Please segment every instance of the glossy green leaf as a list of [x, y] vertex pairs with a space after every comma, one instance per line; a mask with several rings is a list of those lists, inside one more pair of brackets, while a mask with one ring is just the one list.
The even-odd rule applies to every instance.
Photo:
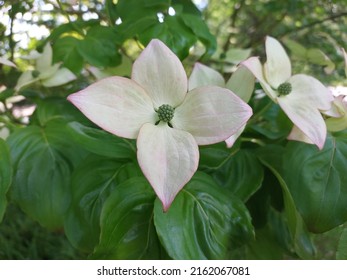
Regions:
[[343, 135], [339, 137], [328, 136], [323, 150], [319, 151], [315, 146], [297, 142], [290, 142], [286, 149], [284, 157], [284, 176], [298, 209], [302, 215], [309, 229], [313, 232], [317, 233], [327, 231], [347, 221], [347, 174], [346, 170], [347, 144], [347, 138]]
[[154, 219], [157, 232], [163, 245], [170, 256], [175, 259], [221, 259], [225, 258], [229, 249], [247, 242], [253, 237], [253, 229], [248, 211], [242, 202], [228, 191], [218, 186], [212, 178], [206, 174], [198, 171], [193, 177], [189, 183], [182, 189], [167, 212], [163, 214], [161, 202], [158, 199], [155, 204]]
[[[142, 0], [119, 0], [114, 8], [116, 10], [118, 17], [122, 19], [122, 23], [116, 28], [128, 38], [137, 37], [143, 45], [147, 45], [153, 38], [157, 38], [164, 42], [181, 60], [188, 56], [190, 48], [199, 40], [206, 46], [206, 56], [210, 56], [216, 49], [216, 39], [209, 31], [205, 21], [202, 19], [200, 11], [196, 8], [194, 4], [189, 1], [152, 0], [148, 1]], [[174, 9], [176, 14], [169, 14], [169, 8]]]
[[283, 160], [284, 148], [280, 146], [269, 145], [265, 147], [258, 150], [257, 154], [260, 160], [276, 177], [282, 190], [283, 197], [285, 210], [285, 214], [288, 222], [288, 227], [294, 242], [294, 250], [301, 258], [306, 259], [310, 259], [315, 253], [315, 249], [312, 242], [311, 238], [308, 233], [306, 227], [300, 214], [297, 209], [297, 207], [289, 190], [287, 183], [283, 178]]
[[0, 222], [2, 221], [7, 205], [7, 201], [6, 194], [9, 189], [11, 181], [12, 175], [12, 168], [11, 164], [9, 151], [8, 147], [6, 143], [3, 139], [0, 138]]
[[78, 121], [84, 124], [91, 124], [91, 122], [74, 106], [64, 98], [58, 97], [49, 97], [44, 99], [35, 98], [34, 100], [37, 106], [35, 111], [31, 119], [31, 124], [38, 125], [44, 127], [49, 121], [56, 120], [60, 120], [65, 122], [74, 121]]
[[136, 158], [136, 149], [134, 143], [128, 140], [118, 137], [107, 132], [97, 128], [89, 127], [83, 125], [77, 122], [71, 122], [68, 126], [68, 130], [72, 137], [80, 146], [89, 151], [98, 155], [120, 159], [129, 159]]
[[78, 147], [74, 146], [72, 141], [66, 135], [66, 124], [59, 120], [53, 120], [46, 123], [45, 127], [34, 126], [34, 125], [15, 131], [8, 139], [14, 171], [13, 180], [11, 191], [11, 199], [29, 216], [36, 220], [44, 226], [52, 229], [61, 227], [63, 223], [63, 217], [71, 201], [70, 178], [73, 167], [80, 161], [84, 154]]
[[195, 34], [198, 40], [202, 42], [206, 49], [205, 54], [204, 54], [202, 59], [205, 59], [211, 57], [216, 50], [217, 48], [217, 42], [215, 36], [212, 35], [209, 30], [208, 27], [205, 22], [202, 18], [201, 15], [190, 14], [186, 14], [182, 13], [181, 18], [187, 27], [191, 29], [193, 34]]
[[157, 22], [149, 27], [143, 32], [139, 35], [140, 41], [146, 45], [152, 40], [150, 39], [157, 38], [163, 42], [181, 59], [183, 59], [189, 55], [189, 48], [196, 43], [197, 39], [194, 33], [185, 25], [183, 21], [176, 16], [166, 16], [163, 22], [159, 24]]
[[220, 185], [230, 190], [234, 194], [244, 201], [247, 201], [251, 195], [255, 193], [260, 187], [262, 183], [264, 175], [263, 168], [253, 151], [241, 149], [226, 162], [222, 167], [217, 170], [212, 175]]
[[153, 220], [154, 203], [156, 196], [148, 181], [143, 177], [137, 177], [128, 180], [118, 186], [107, 199], [102, 210], [101, 217], [101, 228], [100, 243], [96, 248], [92, 258], [103, 259], [160, 259], [162, 248], [156, 233]]
[[284, 256], [284, 251], [276, 239], [276, 237], [269, 227], [268, 227], [257, 230], [255, 233], [256, 239], [247, 244], [246, 251], [246, 259], [255, 260], [283, 260]]
[[268, 97], [266, 97], [259, 100], [255, 105], [254, 115], [252, 116], [256, 121], [251, 124], [250, 127], [257, 132], [265, 136], [270, 139], [277, 139], [286, 138], [289, 134], [292, 128], [293, 124], [279, 106], [271, 101]]
[[67, 212], [64, 226], [67, 237], [73, 246], [85, 252], [92, 252], [99, 241], [100, 229], [100, 214], [104, 203], [119, 183], [131, 177], [135, 177], [142, 174], [138, 166], [134, 164], [123, 164], [113, 159], [94, 155], [90, 155], [87, 159], [76, 168], [73, 174], [71, 186], [72, 194], [72, 199], [71, 206]]
[[79, 41], [78, 50], [80, 54], [86, 61], [92, 65], [99, 67], [110, 67], [115, 66], [121, 63], [121, 56], [118, 50], [119, 46], [123, 39], [121, 37], [112, 27], [100, 26], [92, 26], [88, 31], [86, 36], [83, 40]]
[[344, 228], [342, 232], [340, 237], [336, 254], [336, 259], [341, 260], [347, 260], [347, 227], [345, 228]]
[[220, 168], [239, 150], [239, 146], [238, 142], [235, 143], [231, 149], [227, 148], [227, 147], [225, 142], [222, 142], [212, 145], [198, 147], [200, 148], [200, 153], [199, 168], [202, 170], [214, 171], [219, 169]]
[[[51, 42], [51, 41], [55, 42], [61, 38], [64, 34], [70, 34], [76, 31], [79, 35], [83, 35], [82, 31], [85, 27], [86, 28], [99, 25], [99, 20], [92, 19], [87, 21], [78, 19], [75, 21], [64, 24], [58, 26], [53, 29], [52, 30], [49, 36], [47, 37], [46, 42]], [[44, 42], [43, 45], [45, 44]]]
[[77, 74], [82, 70], [84, 61], [82, 57], [78, 51], [78, 45], [80, 40], [74, 37], [70, 36], [65, 36], [56, 41], [56, 42], [53, 47], [54, 61], [57, 62], [63, 62], [64, 66], [72, 71]]

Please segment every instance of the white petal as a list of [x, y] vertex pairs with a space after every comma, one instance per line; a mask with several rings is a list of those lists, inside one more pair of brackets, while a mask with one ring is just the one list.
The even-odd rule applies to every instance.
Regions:
[[266, 41], [266, 54], [267, 60], [264, 66], [264, 71], [266, 79], [273, 88], [277, 89], [279, 85], [287, 81], [291, 76], [291, 63], [287, 54], [285, 50], [281, 44], [275, 39], [271, 37], [267, 36]]
[[42, 84], [46, 87], [50, 87], [62, 85], [72, 81], [76, 79], [76, 77], [69, 69], [65, 68], [60, 68], [62, 69], [57, 70], [53, 76], [47, 79], [43, 80], [42, 79]]
[[144, 88], [151, 98], [156, 108], [164, 104], [168, 104], [174, 107], [178, 106], [183, 100], [187, 91], [188, 82], [186, 74], [182, 64], [178, 58], [167, 46], [157, 39], [153, 39], [143, 51], [139, 57], [138, 57], [133, 66], [132, 79], [137, 82]]
[[255, 78], [251, 71], [246, 67], [241, 65], [232, 75], [228, 81], [226, 85], [226, 87], [240, 97], [243, 101], [248, 102], [250, 99], [254, 89], [255, 82]]
[[320, 113], [318, 109], [313, 107], [302, 100], [296, 98], [291, 94], [278, 98], [279, 104], [283, 110], [291, 120], [319, 149], [323, 148], [325, 142], [327, 130], [324, 120]]
[[243, 125], [238, 131], [227, 139], [225, 141], [228, 148], [231, 148], [234, 144], [238, 138], [242, 133], [244, 130], [246, 126], [247, 125]]
[[16, 91], [20, 90], [20, 89], [33, 83], [34, 83], [39, 80], [38, 78], [34, 78], [32, 74], [34, 72], [32, 71], [25, 71], [27, 72], [23, 72], [19, 78], [15, 87]]
[[252, 114], [252, 108], [229, 90], [215, 86], [205, 86], [196, 88], [189, 92], [188, 93], [184, 101], [175, 111], [174, 117], [170, 123], [175, 127], [187, 131], [193, 135], [199, 145], [206, 145], [216, 143], [225, 140], [238, 131], [248, 120]]
[[322, 111], [326, 111], [330, 109], [332, 105], [334, 98], [332, 94], [327, 87], [324, 86], [321, 82], [314, 78], [310, 76], [302, 74], [298, 74], [291, 77], [288, 81], [292, 87], [292, 91], [289, 95], [288, 94], [289, 98], [293, 98], [297, 99], [301, 102], [316, 108]]
[[36, 70], [38, 70], [40, 72], [44, 72], [51, 67], [52, 61], [52, 49], [49, 43], [47, 43], [44, 48], [43, 51], [43, 53], [37, 58], [36, 63]]
[[213, 69], [200, 63], [195, 63], [194, 67], [191, 74], [189, 78], [189, 90], [191, 90], [195, 88], [200, 86], [213, 85], [223, 87], [225, 87], [225, 82], [223, 77], [220, 73]]
[[287, 138], [288, 140], [292, 140], [302, 142], [309, 144], [314, 144], [298, 127], [294, 125], [290, 133]]
[[108, 77], [93, 84], [81, 91], [68, 96], [68, 100], [72, 102], [83, 114], [93, 122], [105, 130], [110, 132], [118, 136], [132, 139], [136, 138], [140, 129], [143, 124], [148, 122], [155, 123], [156, 119], [156, 115], [151, 100], [144, 90], [136, 83], [130, 79], [119, 77]]
[[160, 123], [156, 126], [148, 123], [141, 128], [137, 141], [137, 147], [138, 149], [137, 156], [139, 164], [144, 174], [152, 186], [163, 205], [164, 210], [166, 212], [177, 194], [191, 178], [197, 169], [199, 158], [198, 146], [192, 135], [186, 132], [171, 128], [165, 123]]
[[242, 62], [241, 64], [250, 70], [257, 80], [258, 80], [266, 94], [275, 102], [277, 103], [277, 94], [271, 87], [266, 80], [263, 73], [263, 67], [258, 57], [250, 57], [250, 58]]
[[48, 79], [53, 77], [57, 72], [59, 69], [61, 64], [60, 63], [58, 64], [58, 63], [47, 67], [44, 71], [39, 72], [39, 79], [42, 80]]
[[16, 65], [14, 63], [3, 57], [0, 57], [0, 64], [3, 64], [11, 67], [15, 67], [16, 69]]
[[[327, 130], [326, 125], [320, 111], [326, 111], [330, 109], [332, 105], [333, 97], [330, 91], [316, 79], [307, 75], [299, 74], [300, 75], [295, 75], [288, 80], [292, 87], [292, 91], [287, 95], [278, 97], [278, 103], [287, 115], [298, 128], [320, 149], [322, 149], [324, 145], [326, 137], [326, 132]], [[295, 135], [295, 130], [292, 134], [291, 138], [294, 139]]]

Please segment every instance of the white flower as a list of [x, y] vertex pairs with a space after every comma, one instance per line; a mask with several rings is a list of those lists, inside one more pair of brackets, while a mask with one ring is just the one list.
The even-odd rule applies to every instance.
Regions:
[[76, 79], [76, 77], [69, 69], [60, 67], [61, 66], [60, 62], [52, 65], [52, 49], [50, 44], [46, 44], [42, 54], [38, 54], [32, 55], [36, 60], [36, 65], [35, 70], [31, 71], [31, 70], [24, 72], [19, 78], [17, 82], [16, 89], [17, 91], [24, 87], [36, 82], [40, 81], [44, 87], [52, 87], [62, 85]]
[[333, 101], [333, 97], [329, 90], [320, 82], [313, 77], [302, 74], [292, 75], [291, 70], [291, 63], [288, 56], [280, 43], [275, 39], [268, 36], [266, 39], [266, 51], [267, 61], [263, 66], [257, 57], [252, 57], [243, 62], [242, 65], [246, 66], [255, 76], [268, 96], [279, 105], [295, 125], [288, 138], [289, 139], [313, 143], [318, 146], [319, 150], [323, 148], [326, 139], [327, 129], [324, 120], [320, 112], [329, 110]]
[[140, 167], [162, 203], [164, 211], [168, 209], [177, 194], [191, 178], [197, 169], [199, 158], [198, 145], [206, 145], [224, 141], [245, 124], [252, 114], [251, 108], [238, 97], [229, 90], [215, 86], [198, 87], [188, 92], [188, 84], [187, 77], [182, 64], [175, 54], [159, 40], [153, 39], [134, 63], [131, 79], [116, 76], [103, 79], [80, 91], [69, 96], [68, 99], [77, 107], [91, 120], [102, 128], [118, 136], [137, 140], [137, 156]]

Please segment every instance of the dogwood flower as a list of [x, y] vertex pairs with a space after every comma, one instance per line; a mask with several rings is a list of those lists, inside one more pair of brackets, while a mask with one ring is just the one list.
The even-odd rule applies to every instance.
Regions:
[[137, 139], [137, 157], [140, 167], [162, 203], [164, 212], [168, 209], [177, 194], [191, 178], [197, 169], [199, 158], [198, 145], [206, 145], [223, 141], [245, 124], [252, 114], [251, 108], [238, 97], [229, 90], [215, 86], [199, 87], [187, 92], [188, 80], [182, 64], [175, 54], [159, 40], [153, 39], [134, 62], [131, 79], [116, 76], [103, 79], [76, 93], [69, 96], [68, 100], [72, 103], [93, 122], [105, 130], [123, 138]]
[[37, 53], [30, 56], [36, 60], [36, 65], [35, 70], [30, 70], [23, 73], [19, 78], [15, 88], [18, 92], [22, 87], [29, 85], [38, 81], [41, 81], [42, 85], [46, 87], [52, 87], [62, 85], [76, 79], [76, 77], [70, 70], [66, 68], [62, 68], [60, 63], [52, 64], [52, 49], [50, 44], [46, 44], [43, 50], [42, 54]]
[[320, 111], [325, 111], [330, 109], [333, 97], [329, 90], [320, 82], [316, 79], [310, 76], [302, 74], [292, 75], [291, 70], [291, 63], [285, 50], [281, 44], [275, 39], [268, 36], [266, 39], [266, 51], [267, 61], [263, 66], [258, 57], [252, 57], [243, 62], [242, 65], [246, 66], [254, 75], [258, 80], [267, 95], [282, 108], [289, 118], [294, 123], [294, 127], [287, 139], [302, 141], [309, 143], [314, 143], [319, 149], [323, 148], [325, 142], [327, 130], [325, 123]]
[[[255, 79], [253, 75], [246, 67], [242, 66], [238, 67], [237, 69], [229, 79], [226, 83], [221, 74], [214, 69], [200, 63], [196, 63], [189, 78], [189, 90], [193, 89], [200, 86], [214, 85], [229, 89], [237, 95], [244, 101], [247, 103], [249, 101], [254, 89]], [[247, 125], [245, 123], [236, 133], [232, 135], [227, 139], [225, 141], [228, 148], [232, 147], [236, 140], [241, 135]]]

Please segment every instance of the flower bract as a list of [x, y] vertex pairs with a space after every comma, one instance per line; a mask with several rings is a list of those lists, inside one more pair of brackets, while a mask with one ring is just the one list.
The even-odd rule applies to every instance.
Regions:
[[[200, 86], [213, 85], [220, 86], [228, 89], [232, 91], [244, 101], [247, 102], [249, 101], [254, 89], [255, 80], [253, 75], [246, 67], [242, 66], [238, 67], [236, 71], [232, 75], [227, 82], [225, 82], [223, 76], [218, 72], [214, 69], [200, 63], [196, 63], [189, 78], [189, 89], [191, 90], [195, 88]], [[241, 135], [247, 125], [245, 123], [242, 127], [227, 139], [225, 141], [228, 148], [232, 147], [236, 140]]]

